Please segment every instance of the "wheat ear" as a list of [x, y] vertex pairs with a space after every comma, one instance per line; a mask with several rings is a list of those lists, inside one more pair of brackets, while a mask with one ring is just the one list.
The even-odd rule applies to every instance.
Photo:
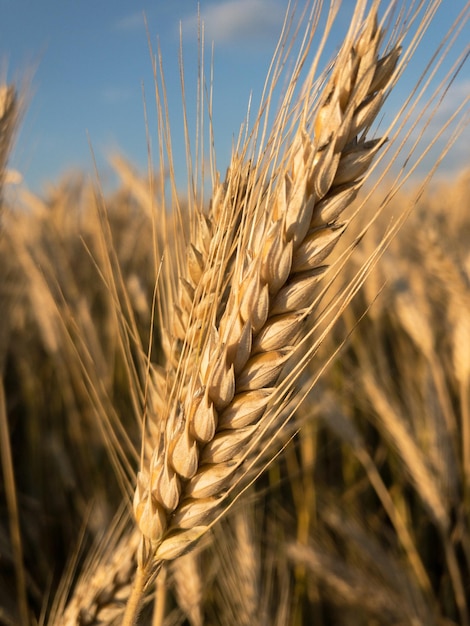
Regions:
[[[19, 99], [15, 87], [12, 85], [0, 84], [0, 200], [4, 182], [8, 177], [8, 173], [6, 167], [15, 131], [17, 127], [19, 114]], [[0, 213], [1, 211], [1, 202], [0, 204]]]
[[[233, 184], [215, 192], [212, 213], [222, 216], [215, 224], [206, 255], [191, 244], [188, 253], [191, 280], [185, 316], [180, 315], [183, 344], [177, 352], [177, 366], [166, 392], [158, 440], [149, 462], [139, 472], [134, 501], [135, 518], [142, 535], [135, 586], [123, 623], [133, 623], [145, 588], [158, 572], [164, 560], [177, 558], [205, 533], [221, 511], [228, 493], [236, 492], [248, 461], [257, 455], [266, 441], [266, 429], [282, 402], [276, 392], [281, 372], [285, 371], [302, 340], [313, 305], [312, 288], [324, 272], [323, 263], [346, 228], [341, 214], [353, 201], [382, 140], [366, 141], [365, 134], [374, 120], [393, 79], [400, 48], [395, 47], [384, 57], [377, 56], [383, 33], [377, 26], [375, 1], [357, 39], [346, 39], [314, 112], [307, 96], [292, 139], [276, 170], [268, 172], [265, 162], [251, 163], [245, 176], [244, 194], [239, 194], [240, 208], [234, 207]], [[237, 160], [230, 172], [241, 171]], [[303, 93], [311, 91], [312, 78]]]
[[64, 626], [74, 626], [78, 624], [82, 626], [119, 623], [123, 612], [122, 608], [129, 596], [136, 563], [135, 555], [139, 540], [137, 533], [133, 532], [126, 532], [120, 541], [106, 550], [102, 550], [99, 555], [104, 561], [96, 560], [88, 571], [88, 575], [81, 578], [78, 585], [74, 590], [73, 597], [64, 610], [56, 610], [56, 614], [50, 623]]

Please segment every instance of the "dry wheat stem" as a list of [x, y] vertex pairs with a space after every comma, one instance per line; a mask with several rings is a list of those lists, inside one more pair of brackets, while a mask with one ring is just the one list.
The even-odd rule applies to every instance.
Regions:
[[325, 271], [323, 264], [347, 226], [340, 218], [355, 197], [381, 142], [367, 140], [365, 134], [377, 115], [393, 77], [400, 50], [396, 47], [379, 59], [382, 31], [377, 27], [375, 2], [356, 40], [347, 39], [321, 95], [313, 120], [307, 114], [311, 105], [307, 98], [295, 135], [268, 187], [263, 182], [263, 165], [245, 164], [234, 158], [225, 186], [216, 185], [209, 217], [201, 216], [199, 238], [188, 247], [188, 269], [181, 283], [180, 305], [175, 311], [167, 355], [170, 364], [154, 448], [148, 463], [140, 469], [134, 501], [135, 518], [142, 534], [137, 580], [124, 623], [132, 623], [145, 587], [162, 561], [178, 557], [206, 532], [222, 506], [225, 494], [238, 486], [250, 450], [256, 455], [264, 441], [275, 432], [275, 423], [268, 428], [270, 411], [276, 413], [275, 387], [303, 338], [312, 314], [312, 288]]
[[365, 443], [359, 431], [351, 420], [347, 419], [340, 407], [336, 407], [331, 394], [323, 394], [320, 414], [328, 425], [332, 429], [345, 441], [351, 446], [355, 454], [367, 473], [368, 478], [392, 523], [403, 547], [408, 556], [411, 565], [422, 589], [431, 595], [431, 584], [427, 573], [402, 514], [396, 507], [390, 494], [374, 462], [367, 451]]

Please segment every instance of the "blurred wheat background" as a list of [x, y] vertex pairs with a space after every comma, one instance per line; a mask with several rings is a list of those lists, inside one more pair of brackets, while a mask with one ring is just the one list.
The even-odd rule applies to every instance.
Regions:
[[[141, 623], [197, 626], [203, 624], [244, 625], [470, 625], [470, 171], [464, 165], [452, 178], [419, 181], [402, 188], [386, 176], [372, 192], [359, 220], [366, 225], [390, 188], [394, 190], [387, 204], [336, 279], [335, 290], [346, 289], [369, 256], [379, 247], [388, 224], [408, 206], [414, 209], [345, 311], [323, 340], [312, 365], [302, 376], [308, 380], [321, 376], [294, 413], [289, 429], [279, 434], [279, 454], [193, 552], [168, 564], [157, 580], [155, 598], [145, 606]], [[41, 197], [24, 188], [12, 194], [12, 173], [6, 164], [23, 109], [21, 93], [5, 85], [0, 96], [0, 409], [2, 469], [0, 487], [0, 625], [60, 623], [65, 604], [79, 582], [86, 587], [102, 561], [114, 557], [123, 562], [134, 546], [120, 544], [129, 527], [129, 511], [140, 454], [149, 346], [153, 363], [161, 363], [164, 353], [159, 329], [160, 309], [154, 298], [164, 250], [180, 247], [188, 234], [181, 222], [195, 200], [179, 196], [178, 212], [171, 214], [162, 200], [161, 178], [142, 174], [122, 157], [114, 156], [113, 167], [120, 182], [116, 190], [104, 195], [99, 183], [78, 172], [56, 181]], [[114, 576], [105, 586], [114, 603], [125, 602], [125, 584]], [[108, 619], [84, 615], [76, 623], [120, 623], [112, 613]], [[109, 600], [104, 591], [99, 601], [105, 606]]]

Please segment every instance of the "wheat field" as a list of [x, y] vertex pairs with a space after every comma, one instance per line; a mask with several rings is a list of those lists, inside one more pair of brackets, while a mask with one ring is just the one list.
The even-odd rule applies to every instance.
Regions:
[[[104, 193], [99, 182], [76, 172], [57, 181], [42, 198], [22, 187], [13, 194], [8, 159], [23, 112], [23, 93], [13, 85], [0, 87], [0, 416], [2, 479], [0, 486], [0, 625], [293, 625], [470, 625], [470, 169], [439, 177], [439, 164], [468, 124], [469, 98], [456, 104], [441, 132], [447, 142], [423, 175], [418, 166], [435, 138], [415, 135], [436, 116], [437, 105], [467, 61], [468, 47], [457, 52], [457, 62], [436, 87], [429, 81], [470, 17], [469, 2], [442, 41], [396, 111], [385, 108], [441, 2], [382, 3], [358, 0], [348, 33], [326, 67], [321, 54], [342, 4], [314, 1], [286, 18], [257, 117], [241, 130], [225, 175], [215, 171], [215, 148], [209, 144], [209, 197], [200, 163], [189, 169], [188, 195], [176, 191], [161, 58], [154, 61], [161, 160], [144, 175], [118, 154], [111, 161], [121, 183], [115, 191]], [[201, 109], [213, 106], [201, 89]], [[326, 27], [319, 32], [321, 10], [327, 13]]]

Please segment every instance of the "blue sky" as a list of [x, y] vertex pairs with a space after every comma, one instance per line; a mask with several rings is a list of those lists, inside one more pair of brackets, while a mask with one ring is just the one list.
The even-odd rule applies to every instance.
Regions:
[[[152, 68], [143, 14], [147, 19], [152, 46], [156, 49], [158, 36], [163, 58], [178, 172], [184, 178], [185, 171], [178, 58], [180, 23], [182, 28], [188, 109], [194, 112], [196, 104], [197, 48], [197, 1], [190, 0], [0, 0], [0, 75], [21, 82], [24, 76], [30, 76], [27, 110], [10, 164], [22, 173], [27, 186], [39, 193], [47, 181], [56, 182], [62, 174], [73, 168], [93, 172], [92, 148], [104, 185], [113, 180], [107, 157], [116, 151], [122, 154], [144, 171], [147, 163], [147, 145], [143, 98], [145, 92], [152, 146], [156, 156], [157, 132]], [[200, 9], [206, 25], [207, 59], [206, 68], [208, 72], [211, 40], [215, 46], [214, 81], [214, 127], [218, 169], [223, 173], [228, 163], [232, 142], [244, 118], [250, 93], [258, 97], [283, 21], [287, 0], [201, 0]], [[440, 12], [414, 65], [390, 102], [390, 107], [402, 97], [416, 73], [430, 55], [431, 49], [466, 4], [468, 0], [444, 0]], [[442, 110], [427, 132], [433, 134], [449, 113], [470, 91], [468, 62], [443, 104]], [[468, 158], [469, 129], [444, 163], [444, 171], [461, 167]], [[332, 41], [332, 50], [339, 44], [340, 29], [346, 27], [351, 0], [346, 0], [344, 13], [338, 23], [338, 40]], [[468, 24], [457, 42], [456, 50], [462, 51], [470, 38]], [[449, 56], [449, 62], [455, 59], [455, 53]]]

